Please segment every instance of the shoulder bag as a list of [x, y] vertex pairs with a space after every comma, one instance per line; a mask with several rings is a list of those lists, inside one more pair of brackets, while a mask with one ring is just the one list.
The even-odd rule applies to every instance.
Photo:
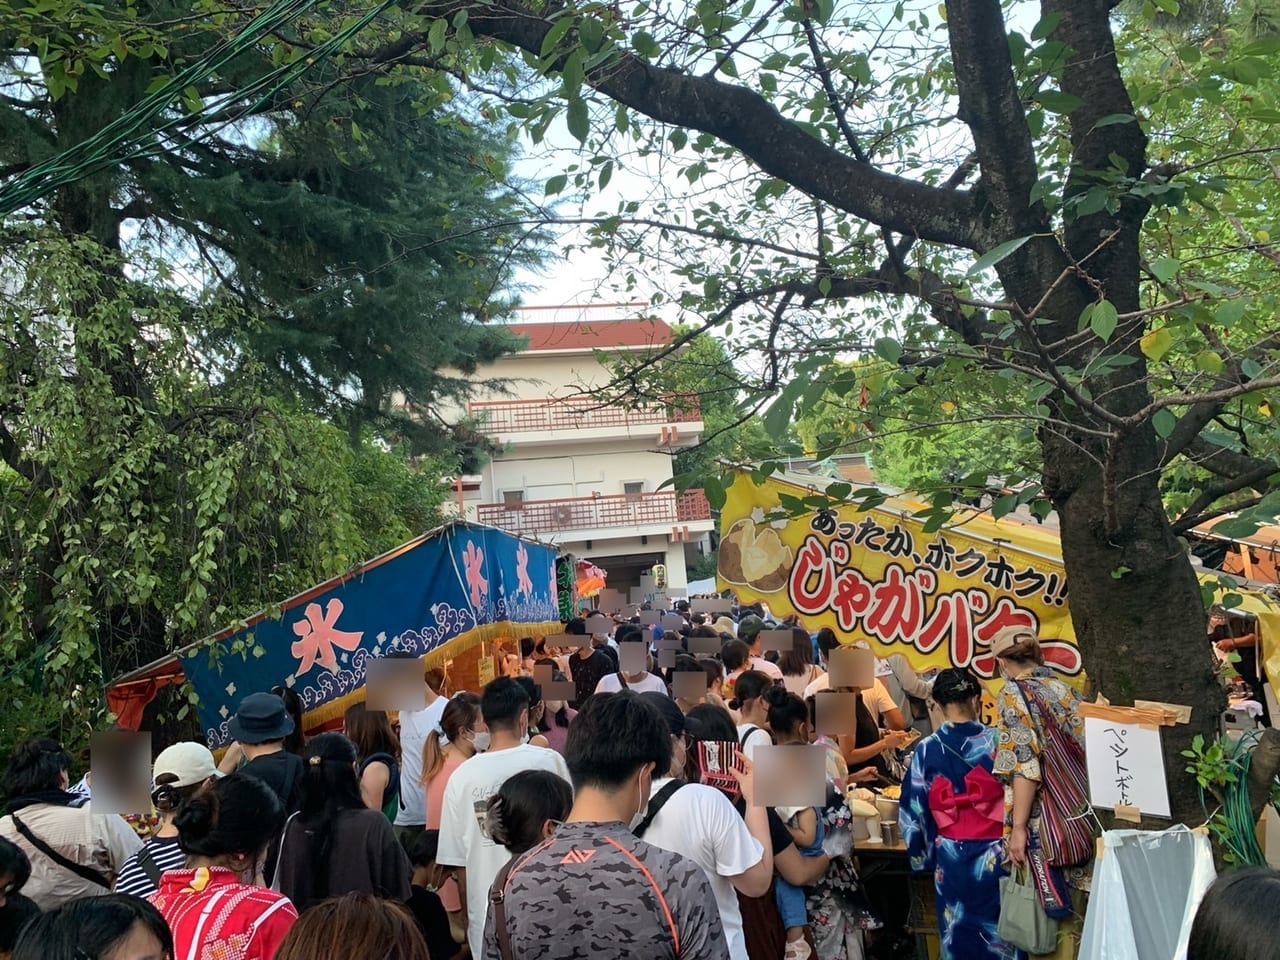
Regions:
[[1075, 738], [1059, 723], [1049, 706], [1030, 684], [1015, 681], [1039, 733], [1041, 778], [1040, 793], [1041, 813], [1039, 838], [1048, 864], [1063, 868], [1087, 863], [1095, 854], [1096, 838], [1088, 796], [1087, 771], [1084, 751]]

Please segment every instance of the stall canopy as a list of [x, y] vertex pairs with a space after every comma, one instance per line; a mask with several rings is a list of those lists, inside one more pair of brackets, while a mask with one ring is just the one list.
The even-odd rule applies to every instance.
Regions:
[[[997, 631], [1014, 624], [1039, 634], [1046, 659], [1072, 682], [1083, 683], [1083, 666], [1070, 619], [1068, 585], [1058, 534], [1049, 527], [1009, 517], [997, 520], [988, 513], [962, 509], [937, 530], [927, 525], [924, 504], [906, 495], [888, 497], [882, 505], [864, 509], [854, 503], [797, 515], [792, 512], [821, 489], [795, 478], [771, 478], [758, 485], [742, 472], [734, 474], [721, 515], [718, 585], [734, 590], [742, 602], [766, 601], [775, 617], [796, 613], [810, 629], [828, 626], [854, 641], [864, 641], [881, 657], [901, 652], [918, 669], [965, 666], [988, 680], [997, 674], [989, 643]], [[1274, 690], [1280, 685], [1280, 607], [1257, 591], [1212, 571], [1201, 571], [1202, 582], [1233, 597], [1232, 606], [1259, 618], [1265, 664]]]
[[197, 695], [197, 713], [212, 748], [228, 743], [227, 722], [245, 695], [282, 684], [299, 693], [310, 728], [336, 717], [363, 695], [367, 660], [400, 651], [426, 657], [428, 665], [438, 664], [474, 645], [506, 635], [559, 630], [554, 548], [491, 528], [456, 520], [285, 602], [277, 610], [265, 612], [115, 681], [108, 687], [108, 702], [125, 726], [137, 727], [146, 704], [166, 684], [188, 680]]

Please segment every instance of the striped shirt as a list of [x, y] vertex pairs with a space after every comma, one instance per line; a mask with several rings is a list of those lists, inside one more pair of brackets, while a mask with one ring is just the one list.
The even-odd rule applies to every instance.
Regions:
[[[113, 889], [114, 893], [146, 898], [157, 891], [157, 885], [138, 862], [144, 851], [140, 851], [131, 856], [122, 866]], [[143, 849], [149, 856], [159, 873], [185, 868], [185, 856], [176, 837], [154, 838], [146, 843]]]
[[241, 883], [234, 872], [227, 868], [203, 868], [168, 871], [161, 879], [160, 889], [149, 898], [165, 918], [173, 935], [175, 948], [173, 960], [271, 960], [298, 915], [289, 899], [278, 892]]

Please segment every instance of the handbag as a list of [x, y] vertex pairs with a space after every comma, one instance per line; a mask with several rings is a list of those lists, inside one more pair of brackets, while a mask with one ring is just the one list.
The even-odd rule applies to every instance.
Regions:
[[1053, 951], [1057, 944], [1058, 921], [1048, 916], [1042, 908], [1036, 888], [1029, 880], [1023, 867], [1015, 867], [1013, 873], [1000, 879], [1000, 911], [996, 933], [1005, 943], [1033, 954], [1045, 954]]
[[[1088, 796], [1087, 768], [1083, 749], [1069, 731], [1063, 729], [1042, 697], [1029, 685], [1016, 682], [1034, 722], [1037, 712], [1039, 717], [1041, 784], [1040, 793], [1041, 811], [1039, 839], [1049, 865], [1064, 868], [1087, 863], [1094, 855], [1096, 838]], [[1032, 712], [1029, 700], [1035, 701], [1037, 710]]]

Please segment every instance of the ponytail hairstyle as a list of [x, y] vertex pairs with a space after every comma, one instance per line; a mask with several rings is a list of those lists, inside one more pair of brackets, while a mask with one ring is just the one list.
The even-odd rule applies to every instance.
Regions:
[[541, 770], [526, 770], [509, 777], [488, 802], [485, 819], [485, 830], [492, 841], [503, 846], [514, 855], [527, 851], [543, 840], [543, 831], [546, 821], [561, 821], [568, 816], [573, 803], [573, 792], [568, 782], [553, 772]]
[[799, 726], [809, 720], [809, 712], [804, 700], [782, 687], [775, 685], [765, 691], [764, 697], [768, 705], [768, 725], [775, 734], [790, 737], [796, 736]]
[[198, 783], [185, 786], [177, 786], [178, 775], [171, 773], [162, 773], [156, 776], [155, 788], [151, 794], [151, 801], [156, 811], [162, 815], [175, 813], [185, 801], [201, 789], [204, 783]]
[[257, 858], [279, 832], [285, 819], [282, 804], [273, 790], [260, 780], [248, 774], [237, 772], [223, 778], [207, 782], [180, 806], [173, 822], [179, 834], [179, 845], [186, 854], [214, 859], [237, 855]]
[[311, 852], [312, 874], [312, 902], [325, 899], [329, 893], [330, 859], [338, 816], [345, 811], [364, 809], [359, 780], [355, 767], [357, 756], [356, 745], [343, 734], [331, 732], [318, 735], [308, 743], [305, 756], [306, 770], [302, 804], [298, 818]]
[[728, 703], [729, 709], [740, 712], [746, 702], [764, 696], [767, 691], [775, 685], [773, 679], [763, 672], [754, 670], [748, 670], [737, 677], [734, 685], [733, 698]]
[[474, 693], [462, 691], [453, 696], [445, 706], [437, 729], [429, 733], [424, 744], [421, 784], [426, 785], [438, 774], [444, 762], [442, 739], [451, 743], [457, 740], [462, 731], [474, 728], [480, 717], [480, 697]]

